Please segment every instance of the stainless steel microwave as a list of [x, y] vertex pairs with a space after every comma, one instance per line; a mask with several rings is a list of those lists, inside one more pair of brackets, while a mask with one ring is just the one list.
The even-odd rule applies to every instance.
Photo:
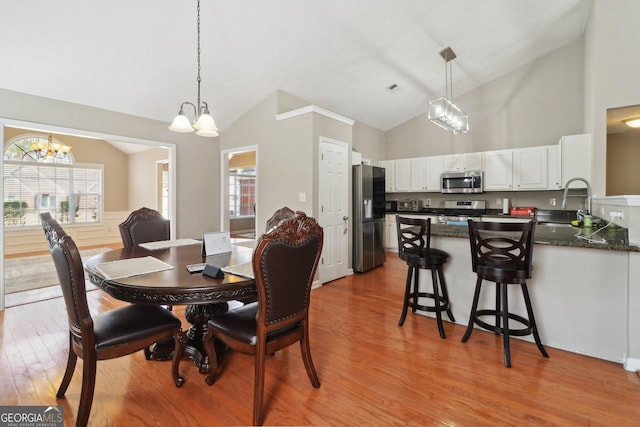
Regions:
[[483, 171], [466, 171], [464, 172], [446, 172], [441, 175], [441, 192], [449, 194], [452, 193], [483, 193]]

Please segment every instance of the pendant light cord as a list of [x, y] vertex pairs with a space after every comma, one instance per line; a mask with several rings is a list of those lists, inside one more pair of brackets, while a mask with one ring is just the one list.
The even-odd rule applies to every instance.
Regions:
[[201, 69], [200, 60], [200, 55], [201, 51], [200, 44], [200, 0], [197, 0], [197, 89], [198, 87], [197, 94], [197, 110], [198, 108], [197, 115], [201, 114], [200, 113], [200, 108], [201, 104], [200, 99], [200, 86], [201, 80], [200, 73]]

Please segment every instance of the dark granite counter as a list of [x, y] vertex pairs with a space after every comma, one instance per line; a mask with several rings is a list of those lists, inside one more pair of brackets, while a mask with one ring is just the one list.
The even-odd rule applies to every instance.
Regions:
[[[587, 230], [571, 226], [569, 217], [565, 218], [544, 216], [538, 215], [538, 222], [535, 232], [535, 243], [540, 244], [558, 246], [632, 252], [640, 252], [640, 247], [628, 243], [628, 229], [613, 225], [602, 227], [605, 223]], [[444, 224], [432, 221], [432, 236], [461, 238], [468, 239], [469, 237], [467, 225], [456, 225]], [[516, 218], [509, 216], [503, 216], [495, 212], [488, 212], [480, 218], [492, 219], [509, 218]], [[437, 215], [441, 212], [396, 212], [401, 215]], [[585, 235], [591, 234], [591, 239], [584, 239]], [[546, 223], [552, 218], [554, 223]], [[386, 214], [395, 214], [393, 211]]]

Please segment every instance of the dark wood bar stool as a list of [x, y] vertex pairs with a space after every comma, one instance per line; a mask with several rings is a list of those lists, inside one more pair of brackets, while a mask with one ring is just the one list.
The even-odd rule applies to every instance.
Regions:
[[[442, 321], [442, 311], [445, 311], [452, 322], [456, 321], [450, 309], [450, 304], [443, 272], [443, 267], [449, 256], [447, 252], [430, 247], [430, 237], [431, 223], [430, 218], [425, 219], [415, 218], [407, 218], [396, 215], [399, 257], [407, 263], [408, 268], [402, 313], [397, 326], [402, 326], [405, 320], [409, 306], [414, 313], [418, 310], [435, 312], [440, 336], [445, 339], [445, 334]], [[431, 269], [433, 293], [419, 291], [419, 269]], [[428, 298], [433, 300], [433, 305], [426, 305], [420, 304], [419, 298]], [[411, 289], [413, 281], [413, 292]]]
[[[519, 223], [479, 222], [468, 220], [472, 265], [473, 271], [478, 274], [469, 322], [461, 342], [466, 342], [472, 333], [474, 323], [484, 329], [503, 335], [504, 355], [504, 365], [511, 368], [509, 336], [523, 336], [532, 334], [538, 348], [544, 357], [549, 357], [540, 340], [527, 287], [526, 280], [531, 278], [532, 266], [533, 239], [535, 228], [535, 221]], [[520, 284], [528, 318], [509, 312], [508, 301], [508, 285]], [[495, 309], [477, 310], [483, 280], [495, 282]], [[525, 327], [513, 329], [508, 325], [510, 318]], [[480, 319], [484, 316], [494, 316], [496, 321], [493, 325]]]

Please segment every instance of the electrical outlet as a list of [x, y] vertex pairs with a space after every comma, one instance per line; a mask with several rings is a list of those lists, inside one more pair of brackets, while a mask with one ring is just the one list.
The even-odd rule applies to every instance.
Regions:
[[502, 199], [500, 198], [496, 198], [496, 204], [499, 206], [503, 205], [502, 204]]
[[610, 214], [610, 219], [617, 218], [623, 219], [623, 213], [621, 212], [615, 211], [611, 211]]
[[431, 199], [426, 199], [425, 204], [427, 207], [430, 206], [431, 206]]
[[550, 206], [556, 206], [557, 203], [556, 198], [550, 198], [549, 201]]

